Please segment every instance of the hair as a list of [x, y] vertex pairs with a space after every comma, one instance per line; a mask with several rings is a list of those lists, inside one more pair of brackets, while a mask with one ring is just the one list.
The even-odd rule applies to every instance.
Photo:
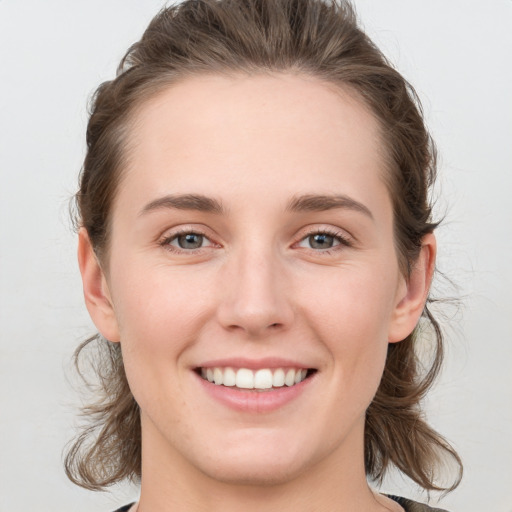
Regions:
[[[93, 97], [87, 131], [87, 151], [75, 200], [76, 208], [75, 227], [85, 227], [100, 262], [108, 256], [111, 210], [128, 152], [127, 144], [130, 122], [137, 108], [155, 94], [179, 80], [207, 73], [289, 73], [314, 77], [354, 93], [373, 114], [380, 126], [386, 172], [385, 179], [393, 204], [395, 245], [401, 271], [407, 278], [419, 253], [423, 236], [436, 229], [428, 194], [436, 175], [436, 150], [425, 124], [420, 102], [413, 88], [393, 67], [358, 25], [354, 10], [347, 0], [187, 0], [180, 4], [163, 8], [151, 22], [140, 40], [129, 48], [118, 68], [116, 78], [100, 85]], [[453, 447], [425, 421], [420, 404], [440, 371], [443, 355], [443, 338], [440, 326], [429, 310], [430, 298], [424, 309], [421, 322], [408, 337], [399, 343], [389, 344], [385, 369], [376, 395], [366, 412], [365, 435], [365, 467], [368, 478], [380, 482], [393, 465], [426, 490], [453, 490], [462, 478], [462, 462]], [[75, 353], [75, 363], [80, 372], [80, 362], [87, 353], [96, 378], [94, 402], [82, 408], [88, 421], [67, 452], [65, 463], [66, 473], [73, 482], [88, 489], [99, 490], [125, 479], [139, 480], [141, 470], [141, 432], [139, 407], [131, 393], [124, 369], [120, 346], [96, 335], [83, 342]], [[421, 324], [428, 325], [435, 341], [431, 359], [426, 363], [420, 359], [427, 338], [420, 333]], [[446, 462], [456, 463], [457, 471], [449, 486], [438, 483]]]

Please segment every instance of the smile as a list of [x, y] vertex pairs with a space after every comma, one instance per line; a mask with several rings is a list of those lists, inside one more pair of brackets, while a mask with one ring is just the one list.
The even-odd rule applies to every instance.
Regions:
[[248, 390], [268, 391], [276, 388], [291, 387], [303, 381], [316, 370], [301, 368], [263, 368], [255, 370], [244, 368], [222, 367], [202, 367], [197, 370], [200, 376], [205, 380], [218, 386], [223, 386]]

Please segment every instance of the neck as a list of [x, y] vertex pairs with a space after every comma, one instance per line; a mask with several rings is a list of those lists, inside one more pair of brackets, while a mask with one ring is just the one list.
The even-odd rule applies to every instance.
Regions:
[[234, 481], [230, 479], [222, 480], [215, 478], [203, 471], [174, 449], [158, 433], [146, 419], [143, 423], [141, 496], [137, 512], [169, 512], [177, 510], [186, 510], [190, 512], [260, 512], [263, 508], [267, 512], [303, 512], [312, 510], [330, 512], [352, 512], [357, 509], [372, 512], [402, 509], [393, 507], [392, 502], [374, 493], [368, 486], [364, 469], [363, 435], [364, 422], [348, 436], [346, 440], [332, 452], [292, 475], [281, 478], [274, 475], [255, 481]]

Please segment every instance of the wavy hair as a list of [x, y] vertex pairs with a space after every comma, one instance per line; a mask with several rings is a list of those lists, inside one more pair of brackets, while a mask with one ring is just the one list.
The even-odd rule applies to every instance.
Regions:
[[[370, 110], [380, 125], [386, 168], [386, 183], [393, 203], [395, 244], [401, 271], [407, 277], [418, 255], [423, 236], [435, 229], [428, 192], [436, 177], [436, 150], [424, 121], [420, 102], [413, 88], [393, 67], [358, 25], [354, 10], [349, 2], [340, 0], [187, 0], [180, 4], [164, 8], [151, 22], [140, 40], [129, 49], [119, 65], [116, 78], [100, 85], [92, 100], [87, 131], [87, 151], [75, 200], [75, 227], [85, 227], [100, 261], [108, 256], [111, 208], [122, 173], [131, 116], [149, 97], [179, 80], [204, 73], [249, 73], [281, 72], [312, 76], [355, 93]], [[430, 362], [421, 361], [419, 354], [427, 340], [418, 327], [402, 342], [389, 345], [385, 369], [376, 396], [366, 412], [365, 439], [365, 466], [368, 477], [380, 481], [393, 465], [426, 490], [453, 490], [462, 477], [462, 463], [457, 453], [443, 437], [427, 424], [421, 411], [421, 402], [439, 373], [443, 357], [443, 338], [440, 326], [429, 310], [427, 301], [420, 324], [429, 325], [435, 342]], [[120, 347], [97, 335], [81, 343], [74, 355], [78, 368], [85, 358], [90, 362], [94, 377], [92, 401], [82, 409], [88, 422], [66, 452], [65, 466], [68, 477], [82, 487], [99, 490], [127, 478], [137, 480], [141, 471], [141, 432], [139, 408], [132, 395], [125, 375]], [[439, 484], [440, 470], [448, 460], [454, 461], [458, 471], [449, 485]]]

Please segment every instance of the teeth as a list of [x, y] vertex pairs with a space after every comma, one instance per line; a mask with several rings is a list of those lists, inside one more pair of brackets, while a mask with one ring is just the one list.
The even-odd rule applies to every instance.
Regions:
[[287, 371], [285, 378], [285, 382], [286, 386], [290, 386], [294, 385], [295, 381], [295, 370], [293, 369], [291, 369]]
[[294, 382], [296, 384], [297, 384], [303, 380], [305, 379], [307, 372], [306, 368], [301, 370], [298, 370], [295, 375]]
[[222, 385], [223, 383], [223, 373], [221, 369], [219, 368], [214, 368], [213, 374], [214, 382], [217, 385]]
[[242, 368], [237, 371], [236, 376], [236, 387], [244, 389], [250, 389], [254, 388], [254, 374], [251, 370]]
[[255, 373], [254, 378], [254, 387], [257, 389], [268, 389], [272, 387], [273, 383], [273, 379], [271, 370], [267, 369], [260, 369]]
[[231, 387], [235, 386], [241, 389], [259, 389], [263, 390], [287, 386], [292, 386], [299, 383], [305, 379], [307, 374], [307, 369], [298, 368], [296, 369], [292, 368], [286, 369], [282, 368], [270, 369], [265, 368], [254, 371], [246, 368], [235, 369], [230, 367], [210, 367], [206, 368], [201, 368], [201, 377], [216, 385], [222, 385]]
[[223, 380], [223, 385], [226, 386], [235, 386], [236, 384], [236, 372], [231, 368], [226, 368], [224, 369]]
[[275, 370], [273, 375], [272, 382], [273, 387], [280, 387], [284, 386], [285, 382], [285, 373], [283, 369], [279, 368], [280, 369]]

